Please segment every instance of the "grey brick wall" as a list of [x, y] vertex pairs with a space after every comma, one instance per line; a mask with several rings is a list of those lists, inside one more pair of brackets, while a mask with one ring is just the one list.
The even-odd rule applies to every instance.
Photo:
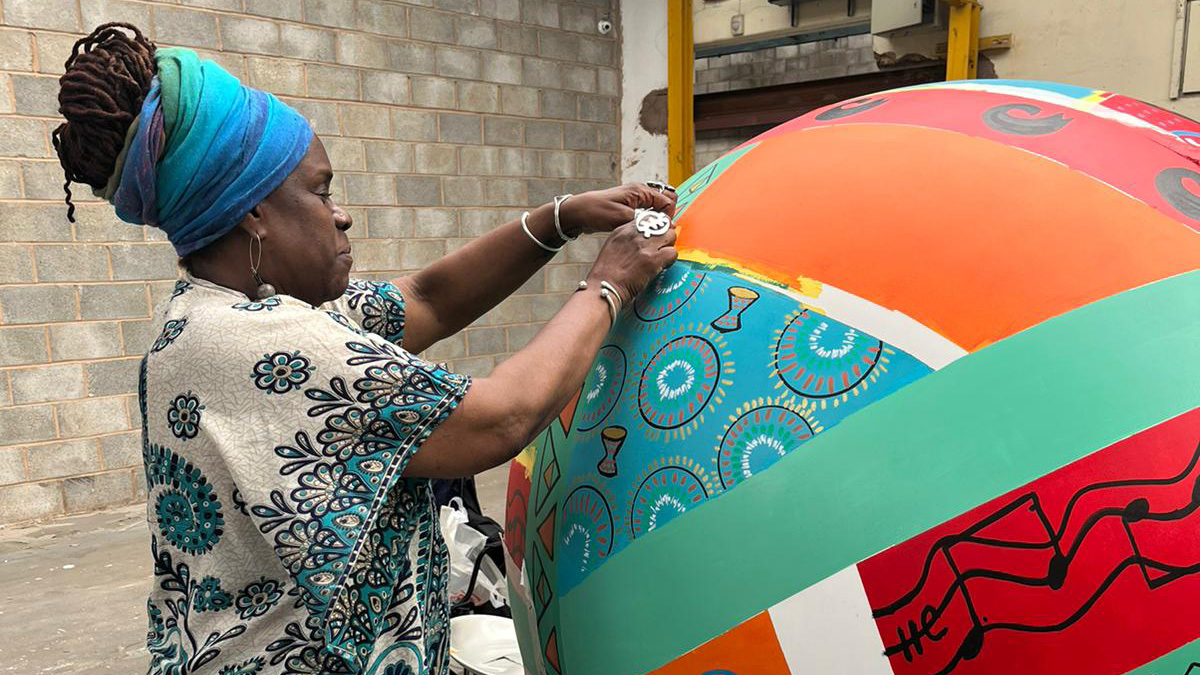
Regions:
[[[68, 224], [49, 132], [57, 124], [56, 83], [73, 41], [101, 21], [136, 22], [159, 44], [192, 46], [255, 86], [275, 92], [304, 113], [324, 139], [338, 174], [334, 193], [352, 211], [358, 275], [386, 279], [413, 271], [555, 194], [608, 186], [616, 181], [619, 50], [613, 38], [594, 31], [599, 15], [615, 10], [611, 0], [0, 0], [0, 525], [144, 499], [135, 395], [137, 363], [155, 329], [149, 321], [154, 304], [168, 294], [177, 271], [172, 250], [159, 234], [121, 223], [84, 188], [75, 191], [79, 223]], [[600, 240], [582, 239], [470, 329], [431, 348], [427, 355], [471, 375], [483, 375], [526, 342], [563, 302], [599, 248]]]
[[695, 60], [694, 94], [700, 94], [833, 78], [878, 71], [873, 51], [873, 39], [871, 35], [857, 35], [847, 37], [724, 55]]
[[[872, 35], [857, 35], [847, 37], [698, 59], [695, 63], [694, 91], [696, 95], [842, 77], [879, 71], [874, 57]], [[770, 127], [748, 127], [739, 129], [698, 132], [695, 147], [695, 167], [702, 167]]]

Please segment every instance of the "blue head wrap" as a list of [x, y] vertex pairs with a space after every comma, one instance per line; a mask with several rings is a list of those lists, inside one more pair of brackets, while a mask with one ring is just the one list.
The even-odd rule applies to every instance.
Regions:
[[129, 137], [128, 144], [118, 164], [115, 189], [109, 191], [119, 219], [131, 223], [162, 228], [181, 257], [200, 249], [234, 228], [249, 211], [281, 184], [305, 156], [314, 133], [305, 118], [271, 94], [247, 87], [213, 61], [203, 61], [190, 49], [162, 48], [155, 55], [158, 72]]

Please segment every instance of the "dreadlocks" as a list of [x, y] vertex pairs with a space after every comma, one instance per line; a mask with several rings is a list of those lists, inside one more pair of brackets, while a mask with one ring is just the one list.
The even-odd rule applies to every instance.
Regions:
[[[89, 35], [76, 42], [65, 64], [65, 74], [60, 78], [59, 111], [68, 120], [53, 131], [52, 140], [65, 175], [64, 189], [68, 208], [68, 219], [74, 223], [74, 210], [70, 182], [85, 183], [97, 189], [104, 188], [114, 170], [117, 158], [125, 144], [128, 130], [138, 114], [156, 73], [155, 60], [156, 45], [144, 37], [139, 28], [127, 23], [107, 23], [98, 27]], [[124, 30], [134, 33], [131, 38]]]

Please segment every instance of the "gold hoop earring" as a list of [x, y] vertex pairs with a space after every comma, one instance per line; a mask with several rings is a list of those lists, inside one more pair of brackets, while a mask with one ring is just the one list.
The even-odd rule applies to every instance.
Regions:
[[[257, 284], [256, 295], [256, 299], [261, 300], [276, 295], [276, 290], [271, 284], [264, 282], [259, 273], [259, 267], [261, 263], [262, 251], [262, 243], [260, 235], [256, 233], [250, 243], [250, 270], [256, 284]], [[257, 255], [255, 255], [255, 245], [256, 241], [258, 245]]]

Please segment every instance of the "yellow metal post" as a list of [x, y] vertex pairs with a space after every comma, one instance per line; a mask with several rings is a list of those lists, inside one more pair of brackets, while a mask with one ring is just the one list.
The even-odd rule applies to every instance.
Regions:
[[691, 0], [668, 0], [668, 142], [669, 182], [678, 186], [694, 172], [694, 123], [693, 100], [694, 48]]
[[946, 0], [950, 6], [950, 13], [947, 55], [947, 80], [974, 79], [977, 75], [977, 67], [979, 43], [979, 30], [981, 7], [975, 0]]

